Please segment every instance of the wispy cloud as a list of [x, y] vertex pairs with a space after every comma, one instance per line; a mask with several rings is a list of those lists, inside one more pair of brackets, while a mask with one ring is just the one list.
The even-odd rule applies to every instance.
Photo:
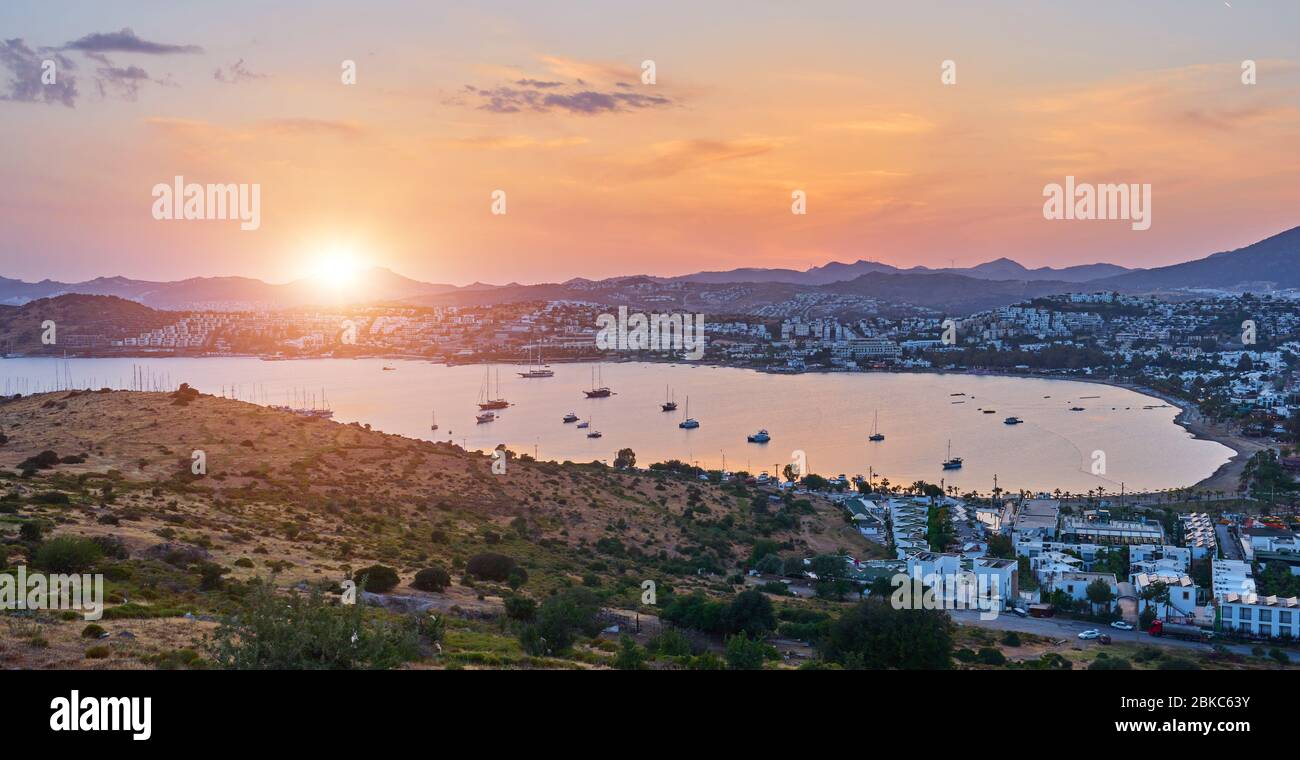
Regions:
[[141, 39], [129, 28], [124, 28], [116, 32], [100, 33], [92, 33], [65, 44], [64, 49], [101, 53], [113, 52], [157, 55], [202, 53], [203, 49], [199, 45], [159, 43]]
[[[40, 102], [75, 107], [78, 92], [75, 75], [68, 73], [76, 68], [71, 59], [59, 54], [43, 57], [27, 46], [21, 38], [6, 40], [0, 40], [0, 68], [7, 71], [10, 79], [6, 86], [0, 90], [0, 100], [24, 102]], [[55, 62], [55, 82], [48, 84], [42, 81], [43, 61], [48, 59]]]
[[448, 138], [437, 141], [441, 145], [458, 148], [486, 150], [502, 150], [532, 148], [554, 149], [590, 143], [589, 138], [577, 136], [546, 139], [540, 139], [524, 135], [494, 135], [462, 138]]
[[605, 92], [588, 89], [579, 89], [566, 92], [544, 92], [533, 89], [524, 89], [507, 86], [485, 89], [467, 85], [465, 89], [472, 99], [478, 101], [477, 109], [495, 113], [510, 114], [528, 111], [543, 113], [558, 111], [587, 115], [648, 109], [671, 105], [672, 101], [668, 97], [623, 91]]
[[780, 147], [776, 141], [762, 138], [723, 140], [695, 139], [662, 142], [651, 146], [654, 156], [625, 168], [621, 173], [627, 180], [660, 179], [715, 164], [754, 157], [769, 153]]
[[232, 64], [214, 71], [213, 78], [217, 81], [230, 84], [238, 84], [267, 78], [268, 75], [254, 72], [248, 69], [245, 65], [244, 59], [241, 58]]

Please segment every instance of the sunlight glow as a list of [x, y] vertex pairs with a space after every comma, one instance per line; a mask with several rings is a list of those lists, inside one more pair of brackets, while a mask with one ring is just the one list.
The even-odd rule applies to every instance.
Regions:
[[314, 264], [313, 278], [317, 280], [323, 285], [332, 289], [339, 290], [348, 287], [365, 268], [365, 263], [351, 251], [344, 249], [334, 249], [323, 255]]

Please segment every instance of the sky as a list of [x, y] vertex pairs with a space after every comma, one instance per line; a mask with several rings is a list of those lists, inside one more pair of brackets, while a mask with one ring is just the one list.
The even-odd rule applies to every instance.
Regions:
[[[1133, 267], [1161, 266], [1239, 247], [1300, 224], [1300, 3], [1241, 0], [852, 2], [549, 2], [307, 1], [191, 3], [5, 0], [0, 15], [0, 277], [73, 281], [114, 275], [156, 280], [235, 275], [282, 282], [342, 267], [377, 265], [429, 282], [544, 282], [634, 274], [670, 275], [744, 267], [808, 268], [832, 261], [875, 260], [899, 266], [969, 266], [1005, 255], [1031, 267], [1107, 262]], [[1069, 175], [1081, 182], [1151, 184], [1151, 229], [1135, 231], [1126, 220], [1045, 220], [1043, 189]], [[156, 220], [152, 189], [181, 175], [187, 183], [248, 183], [260, 187], [260, 226], [245, 231], [236, 220]], [[791, 213], [795, 191], [804, 193], [806, 214]], [[1246, 60], [1255, 62], [1255, 85], [1242, 83]], [[494, 191], [504, 191], [505, 214], [493, 214]], [[344, 61], [355, 63], [355, 84], [344, 84]], [[41, 81], [46, 60], [54, 61], [55, 82]], [[643, 79], [645, 61], [654, 62], [654, 82]]]

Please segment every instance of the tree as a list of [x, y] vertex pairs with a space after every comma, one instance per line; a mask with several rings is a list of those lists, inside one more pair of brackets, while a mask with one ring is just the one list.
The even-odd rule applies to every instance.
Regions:
[[623, 634], [620, 639], [620, 646], [615, 659], [614, 668], [621, 670], [640, 670], [645, 668], [645, 650], [640, 647], [630, 635]]
[[823, 660], [859, 669], [891, 669], [914, 670], [946, 669], [950, 667], [953, 647], [952, 622], [944, 610], [895, 609], [886, 598], [873, 596], [847, 611], [831, 625], [819, 647]]
[[[392, 622], [382, 617], [367, 617], [365, 604], [331, 606], [318, 589], [306, 596], [291, 592], [287, 597], [277, 595], [269, 584], [258, 582], [251, 592], [247, 609], [224, 620], [216, 630], [208, 646], [212, 661], [222, 668], [268, 670], [376, 669], [393, 668], [419, 656], [419, 635], [409, 621]], [[440, 639], [440, 631], [432, 635]]]
[[524, 626], [520, 633], [521, 644], [527, 653], [539, 656], [564, 652], [569, 650], [578, 632], [592, 637], [600, 632], [598, 617], [600, 609], [599, 601], [592, 592], [584, 588], [570, 588], [546, 599], [538, 609], [535, 622]]
[[771, 600], [763, 592], [756, 590], [749, 590], [736, 595], [729, 606], [726, 614], [727, 626], [731, 632], [742, 633], [752, 636], [761, 636], [777, 628]]
[[636, 460], [636, 456], [632, 448], [623, 448], [618, 451], [614, 463], [614, 468], [629, 469], [635, 466]]
[[815, 590], [819, 597], [834, 599], [839, 599], [851, 588], [851, 584], [847, 581], [847, 564], [845, 558], [839, 555], [826, 554], [813, 557], [810, 567], [811, 572], [817, 576]]
[[466, 564], [466, 573], [480, 579], [498, 582], [505, 582], [516, 567], [515, 560], [505, 555], [494, 553], [482, 553], [471, 556]]
[[418, 571], [411, 585], [418, 590], [441, 592], [451, 583], [450, 575], [446, 570], [440, 567], [430, 567]]
[[354, 571], [353, 576], [354, 580], [363, 583], [364, 590], [374, 593], [386, 593], [398, 585], [400, 579], [396, 571], [391, 568], [381, 565], [374, 565]]
[[1091, 604], [1094, 608], [1099, 605], [1108, 607], [1110, 602], [1114, 600], [1115, 596], [1106, 580], [1099, 578], [1090, 582], [1086, 588], [1085, 593]]
[[741, 633], [730, 637], [726, 641], [726, 657], [728, 669], [737, 670], [761, 670], [766, 656], [766, 645], [760, 641], [751, 639]]

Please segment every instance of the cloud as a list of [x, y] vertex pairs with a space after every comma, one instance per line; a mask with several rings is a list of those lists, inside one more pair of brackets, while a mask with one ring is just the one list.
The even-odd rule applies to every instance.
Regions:
[[763, 155], [781, 147], [775, 141], [758, 138], [726, 140], [691, 139], [662, 142], [652, 146], [654, 157], [628, 167], [622, 173], [627, 180], [660, 179], [710, 165]]
[[590, 143], [588, 138], [576, 136], [548, 139], [544, 140], [524, 135], [497, 135], [462, 138], [449, 138], [437, 141], [441, 144], [459, 148], [489, 150], [533, 148], [553, 149]]
[[256, 73], [247, 69], [242, 58], [224, 68], [217, 68], [213, 75], [214, 79], [222, 83], [236, 84], [265, 78], [269, 75]]
[[[0, 91], [0, 100], [23, 102], [41, 102], [74, 107], [78, 94], [75, 76], [67, 72], [76, 69], [73, 61], [59, 54], [54, 54], [44, 58], [27, 46], [21, 38], [0, 41], [0, 68], [8, 71], [11, 80]], [[54, 72], [55, 82], [47, 85], [42, 82], [44, 60], [52, 60], [55, 64]]]
[[117, 66], [103, 54], [87, 53], [87, 57], [99, 64], [96, 68], [95, 84], [101, 97], [108, 97], [110, 93], [131, 101], [136, 99], [141, 85], [146, 82], [153, 81], [147, 71], [140, 67], [133, 65], [122, 67]]
[[926, 118], [911, 113], [902, 112], [882, 115], [851, 122], [847, 122], [831, 125], [835, 129], [850, 131], [883, 133], [888, 134], [918, 134], [928, 132], [934, 128], [934, 124]]
[[566, 92], [542, 92], [531, 89], [520, 89], [508, 86], [486, 89], [467, 86], [466, 91], [479, 100], [478, 109], [494, 113], [511, 114], [526, 111], [545, 113], [558, 111], [588, 115], [646, 109], [671, 105], [672, 101], [667, 97], [628, 92], [604, 92], [586, 89]]
[[87, 52], [100, 53], [115, 52], [157, 55], [202, 53], [203, 49], [196, 45], [179, 45], [153, 42], [141, 39], [128, 27], [116, 32], [88, 34], [77, 40], [67, 43], [63, 48]]
[[354, 137], [361, 134], [366, 130], [359, 124], [354, 122], [303, 118], [281, 118], [259, 121], [256, 126], [259, 131], [269, 136], [307, 136], [314, 135], [321, 136]]
[[618, 63], [581, 61], [557, 56], [543, 55], [538, 58], [552, 73], [558, 76], [579, 81], [613, 82], [627, 80], [640, 81], [640, 61], [634, 66]]
[[564, 82], [552, 81], [544, 81], [528, 78], [516, 80], [515, 84], [520, 86], [531, 87], [539, 89], [548, 89], [563, 86]]

